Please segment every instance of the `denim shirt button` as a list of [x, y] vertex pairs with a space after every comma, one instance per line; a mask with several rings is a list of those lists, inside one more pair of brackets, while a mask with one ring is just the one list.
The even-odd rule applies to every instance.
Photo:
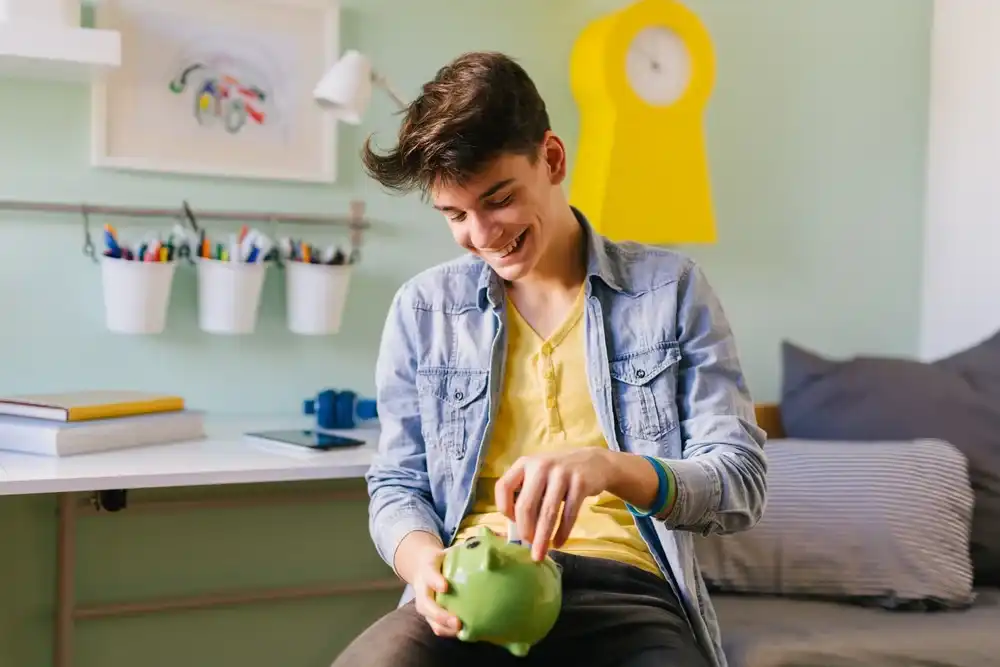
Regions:
[[645, 371], [642, 369], [637, 369], [635, 373], [636, 377], [640, 379], [644, 378], [645, 376]]
[[455, 391], [454, 396], [455, 400], [462, 400], [464, 396], [463, 392], [459, 391]]

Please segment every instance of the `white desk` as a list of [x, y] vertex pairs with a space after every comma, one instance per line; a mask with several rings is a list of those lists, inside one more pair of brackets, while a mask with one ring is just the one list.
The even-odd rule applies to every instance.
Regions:
[[[289, 452], [284, 446], [259, 444], [242, 437], [245, 432], [275, 429], [308, 427], [315, 423], [307, 418], [268, 419], [211, 416], [206, 422], [207, 439], [63, 457], [55, 457], [0, 451], [0, 495], [53, 494], [58, 495], [57, 592], [54, 637], [54, 667], [72, 667], [74, 630], [77, 619], [104, 618], [170, 610], [174, 611], [254, 603], [264, 601], [325, 597], [368, 591], [402, 590], [402, 583], [394, 577], [374, 581], [253, 591], [236, 591], [174, 599], [138, 600], [122, 604], [79, 606], [75, 598], [75, 569], [76, 517], [82, 511], [100, 511], [75, 495], [79, 493], [149, 488], [361, 478], [370, 466], [379, 432], [376, 426], [337, 432], [367, 442], [364, 446], [325, 452]], [[363, 491], [322, 496], [321, 502], [365, 498]], [[211, 501], [174, 503], [179, 508], [211, 507]]]
[[307, 427], [314, 423], [306, 419], [257, 419], [229, 416], [209, 418], [206, 422], [207, 439], [171, 444], [139, 447], [59, 458], [46, 456], [0, 451], [0, 495], [58, 493], [123, 489], [357, 478], [363, 477], [370, 464], [378, 436], [378, 429], [368, 426], [339, 433], [366, 441], [367, 445], [337, 451], [286, 453], [279, 446], [271, 447], [249, 442], [241, 437], [244, 432], [270, 429]]

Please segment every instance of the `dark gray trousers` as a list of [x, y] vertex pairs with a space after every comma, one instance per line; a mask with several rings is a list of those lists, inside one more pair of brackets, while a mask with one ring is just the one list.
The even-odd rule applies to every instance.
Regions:
[[522, 667], [565, 665], [572, 667], [709, 667], [670, 587], [663, 579], [635, 567], [603, 559], [581, 557], [555, 552], [552, 557], [563, 566], [563, 607], [559, 618], [551, 633], [522, 660], [512, 656], [504, 649], [485, 643], [471, 643], [436, 637], [411, 602], [387, 614], [356, 638], [335, 661], [333, 667]]

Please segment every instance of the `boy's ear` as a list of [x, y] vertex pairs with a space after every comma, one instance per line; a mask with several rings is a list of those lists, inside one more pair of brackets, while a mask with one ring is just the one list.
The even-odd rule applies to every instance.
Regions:
[[567, 175], [567, 154], [565, 146], [561, 139], [551, 131], [548, 131], [543, 139], [542, 150], [542, 156], [546, 163], [548, 170], [550, 182], [554, 185], [559, 185], [564, 181]]

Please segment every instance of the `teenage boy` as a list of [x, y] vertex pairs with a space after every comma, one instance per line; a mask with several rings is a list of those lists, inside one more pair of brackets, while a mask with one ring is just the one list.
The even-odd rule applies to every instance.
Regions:
[[[716, 618], [695, 558], [692, 534], [730, 533], [751, 528], [764, 511], [766, 488], [765, 433], [758, 427], [729, 324], [702, 271], [691, 260], [673, 251], [631, 243], [614, 243], [596, 233], [566, 198], [567, 149], [551, 128], [545, 104], [525, 70], [504, 54], [466, 53], [440, 70], [405, 111], [395, 148], [381, 155], [367, 141], [363, 154], [366, 170], [382, 185], [399, 192], [420, 190], [445, 217], [455, 240], [468, 254], [423, 272], [402, 286], [390, 306], [375, 372], [382, 438], [369, 475], [371, 533], [380, 554], [408, 584], [408, 601], [364, 631], [338, 659], [335, 667], [431, 667], [509, 665], [564, 665], [576, 667], [719, 667], [725, 665]], [[503, 536], [510, 520], [536, 560], [550, 554], [563, 568], [564, 603], [553, 632], [521, 660], [488, 643], [466, 643], [456, 638], [461, 623], [435, 603], [435, 593], [448, 587], [441, 573], [442, 549], [486, 526]]]

